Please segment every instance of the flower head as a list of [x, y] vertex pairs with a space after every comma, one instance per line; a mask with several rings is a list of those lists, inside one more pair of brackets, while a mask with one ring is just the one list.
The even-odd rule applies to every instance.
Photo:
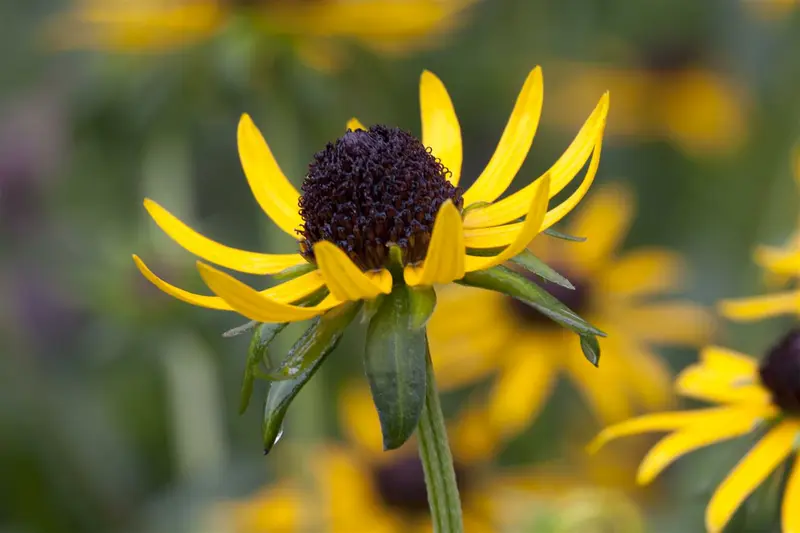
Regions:
[[[241, 163], [256, 201], [280, 228], [298, 241], [298, 252], [287, 254], [256, 253], [227, 247], [198, 234], [149, 198], [144, 205], [159, 226], [181, 246], [209, 262], [245, 273], [278, 276], [288, 281], [260, 292], [205, 262], [198, 262], [199, 273], [215, 297], [190, 293], [156, 277], [136, 255], [133, 259], [144, 276], [169, 295], [197, 306], [236, 312], [268, 327], [259, 329], [250, 359], [254, 369], [263, 358], [260, 353], [284, 324], [318, 318], [280, 366], [269, 370], [270, 378], [296, 384], [270, 388], [275, 398], [273, 416], [267, 416], [266, 449], [272, 448], [288, 403], [336, 345], [343, 331], [365, 301], [364, 321], [369, 321], [365, 365], [384, 429], [387, 449], [401, 445], [415, 428], [424, 398], [427, 344], [425, 327], [436, 302], [433, 286], [456, 282], [513, 295], [547, 313], [550, 318], [580, 333], [591, 347], [596, 335], [604, 335], [527, 278], [500, 265], [523, 252], [534, 236], [561, 220], [584, 197], [597, 172], [609, 99], [606, 93], [563, 156], [538, 179], [521, 190], [497, 202], [521, 166], [532, 143], [542, 105], [542, 74], [537, 67], [528, 76], [497, 148], [484, 171], [463, 195], [460, 188], [462, 153], [461, 133], [453, 105], [441, 81], [429, 71], [421, 77], [422, 141], [404, 131], [383, 126], [364, 127], [353, 118], [343, 136], [315, 155], [299, 193], [281, 170], [261, 134], [246, 114], [239, 123], [238, 141]], [[589, 159], [588, 169], [579, 186], [563, 201], [548, 211], [548, 202], [569, 184]]]
[[[647, 415], [606, 428], [589, 447], [595, 449], [616, 438], [637, 433], [663, 431], [671, 432], [654, 446], [641, 463], [637, 477], [638, 483], [647, 484], [678, 458], [696, 449], [764, 429], [763, 437], [738, 464], [716, 490], [706, 510], [706, 527], [710, 533], [721, 532], [736, 510], [755, 489], [780, 465], [794, 453], [800, 433], [800, 332], [793, 330], [778, 342], [760, 362], [747, 356], [721, 347], [706, 348], [701, 354], [701, 361], [682, 372], [676, 380], [677, 391], [682, 395], [711, 403], [715, 406], [697, 410], [667, 412]], [[792, 532], [800, 530], [800, 508], [796, 504], [800, 495], [800, 465], [795, 464], [783, 494], [782, 531]]]

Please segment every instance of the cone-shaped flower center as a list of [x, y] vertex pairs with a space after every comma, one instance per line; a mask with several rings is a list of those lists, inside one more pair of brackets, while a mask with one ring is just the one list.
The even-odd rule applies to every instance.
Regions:
[[786, 412], [800, 414], [800, 329], [794, 329], [787, 334], [777, 345], [773, 347], [761, 363], [759, 371], [762, 384], [771, 392], [774, 404]]
[[[575, 286], [574, 291], [558, 284], [547, 281], [536, 275], [526, 271], [520, 272], [525, 276], [536, 283], [561, 302], [579, 315], [583, 315], [589, 306], [590, 296], [590, 288], [588, 282], [569, 275], [562, 270], [558, 271], [566, 276]], [[532, 307], [514, 298], [509, 298], [509, 304], [513, 312], [523, 324], [538, 327], [551, 327], [555, 329], [560, 328], [559, 325]]]
[[[428, 505], [427, 492], [422, 465], [418, 457], [413, 455], [409, 455], [399, 459], [378, 465], [373, 472], [373, 477], [375, 488], [381, 499], [386, 505], [407, 515], [414, 515], [428, 512]], [[459, 490], [464, 492], [464, 469], [456, 462], [454, 466]]]
[[399, 129], [373, 125], [369, 130], [350, 131], [315, 155], [302, 186], [300, 212], [303, 218], [301, 253], [313, 262], [313, 245], [322, 240], [333, 242], [347, 253], [358, 266], [365, 270], [379, 269], [387, 265], [389, 245], [398, 245], [402, 251], [405, 263], [417, 263], [425, 258], [437, 212], [442, 203], [450, 198], [459, 209], [463, 206], [461, 189], [450, 184], [446, 178], [449, 171], [412, 135]]

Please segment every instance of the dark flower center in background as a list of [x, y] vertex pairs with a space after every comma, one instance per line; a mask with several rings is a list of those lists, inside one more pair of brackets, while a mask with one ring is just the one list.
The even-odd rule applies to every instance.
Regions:
[[[373, 472], [373, 478], [376, 490], [385, 504], [390, 507], [407, 515], [429, 514], [427, 492], [422, 465], [418, 457], [413, 455], [409, 455], [377, 466]], [[463, 492], [465, 487], [465, 472], [463, 467], [456, 462], [454, 466], [459, 490]]]
[[759, 372], [762, 384], [771, 392], [773, 403], [784, 411], [800, 415], [800, 329], [793, 329], [776, 345], [771, 349], [761, 363]]
[[[567, 274], [569, 273], [556, 269], [563, 275], [569, 279], [576, 288], [572, 290], [557, 284], [547, 281], [536, 275], [527, 271], [519, 272], [543, 288], [562, 303], [581, 316], [585, 313], [590, 301], [590, 292], [589, 283]], [[514, 298], [509, 297], [508, 301], [513, 313], [525, 324], [532, 326], [560, 328], [556, 323], [532, 307]]]
[[362, 270], [379, 269], [387, 265], [389, 245], [395, 244], [402, 250], [405, 263], [416, 263], [425, 259], [436, 214], [443, 201], [451, 199], [460, 210], [463, 205], [461, 189], [450, 184], [446, 178], [449, 171], [412, 135], [399, 129], [373, 125], [369, 130], [350, 131], [315, 155], [302, 186], [300, 209], [304, 222], [302, 230], [301, 253], [308, 259], [314, 261], [312, 245], [322, 240], [331, 241], [344, 250]]

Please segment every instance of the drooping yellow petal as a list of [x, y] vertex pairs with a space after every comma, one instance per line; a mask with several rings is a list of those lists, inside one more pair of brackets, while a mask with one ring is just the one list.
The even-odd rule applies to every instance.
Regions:
[[500, 264], [512, 258], [522, 252], [530, 243], [538, 233], [544, 219], [547, 208], [550, 176], [546, 175], [536, 182], [534, 192], [526, 218], [513, 242], [498, 255], [487, 257], [467, 256], [465, 266], [467, 272], [486, 269]]
[[791, 291], [763, 296], [731, 300], [724, 300], [718, 305], [722, 315], [732, 320], [741, 321], [750, 321], [788, 314], [800, 314], [800, 291]]
[[746, 408], [742, 408], [729, 411], [714, 418], [707, 418], [701, 423], [690, 425], [663, 438], [650, 450], [641, 463], [637, 475], [637, 483], [644, 485], [649, 483], [662, 471], [680, 457], [690, 452], [717, 442], [734, 438], [748, 433], [753, 430], [755, 423], [761, 413]]
[[446, 200], [440, 208], [435, 220], [430, 243], [425, 259], [421, 267], [417, 267], [409, 265], [404, 268], [404, 279], [409, 286], [423, 285], [444, 284], [463, 278], [465, 271], [465, 258], [466, 252], [461, 217], [460, 213], [451, 200]]
[[750, 451], [719, 486], [712, 497], [706, 510], [705, 522], [708, 533], [721, 533], [724, 528], [736, 510], [741, 504], [778, 465], [782, 463], [791, 452], [793, 445], [798, 433], [798, 426], [795, 420], [781, 422], [767, 433]]
[[759, 366], [756, 360], [744, 354], [725, 348], [717, 346], [710, 346], [705, 348], [701, 352], [700, 357], [703, 367], [713, 372], [727, 377], [734, 380], [739, 380], [753, 378], [754, 380]]
[[620, 437], [649, 432], [663, 432], [682, 428], [692, 425], [701, 423], [705, 420], [711, 420], [720, 415], [731, 411], [731, 408], [713, 408], [688, 411], [679, 411], [650, 414], [628, 420], [603, 429], [587, 447], [588, 453], [595, 453], [607, 443]]
[[777, 274], [784, 275], [800, 276], [800, 250], [792, 249], [777, 248], [765, 246], [756, 247], [755, 255], [755, 259], [758, 264]]
[[297, 231], [302, 223], [298, 205], [299, 193], [284, 175], [261, 133], [247, 114], [243, 114], [240, 120], [237, 133], [239, 154], [241, 163], [252, 192], [262, 209], [280, 228], [295, 239], [299, 238]]
[[391, 292], [392, 282], [391, 275], [387, 272], [375, 280], [371, 278], [357, 267], [345, 252], [332, 243], [325, 241], [320, 241], [313, 246], [314, 252], [318, 267], [327, 286], [333, 296], [342, 301], [355, 301], [365, 299], [370, 300], [375, 298], [380, 294], [387, 294]]
[[250, 287], [227, 274], [201, 262], [197, 262], [197, 266], [201, 276], [209, 288], [216, 294], [225, 300], [235, 311], [252, 320], [269, 323], [293, 322], [305, 320], [315, 317], [343, 303], [332, 295], [328, 295], [319, 305], [311, 307], [301, 307], [284, 303], [278, 302], [271, 298], [262, 295]]
[[785, 533], [800, 533], [800, 505], [797, 504], [800, 502], [800, 462], [796, 459], [787, 483], [783, 497], [782, 510], [782, 531]]
[[[493, 202], [507, 189], [526, 158], [538, 126], [541, 113], [543, 94], [543, 86], [541, 68], [536, 66], [529, 74], [517, 99], [515, 106], [495, 151], [487, 166], [474, 183], [464, 194], [464, 206], [477, 202]], [[520, 217], [530, 203], [530, 199], [525, 201], [519, 216]]]
[[670, 251], [656, 248], [638, 248], [623, 255], [615, 262], [614, 266], [603, 273], [598, 281], [605, 291], [609, 292], [619, 297], [632, 298], [652, 296], [678, 290], [683, 286], [686, 275], [686, 269], [685, 262], [680, 255]]
[[437, 76], [427, 70], [422, 73], [420, 84], [420, 98], [422, 133], [422, 141], [423, 145], [432, 149], [432, 154], [441, 160], [443, 165], [451, 172], [447, 179], [454, 185], [458, 185], [460, 179], [463, 154], [462, 148], [461, 129], [452, 102], [444, 85]]
[[[138, 256], [134, 254], [133, 258], [136, 265], [144, 277], [165, 293], [189, 304], [219, 310], [234, 311], [226, 301], [219, 297], [194, 294], [174, 286], [161, 279], [152, 272]], [[310, 295], [324, 285], [323, 279], [319, 271], [314, 271], [258, 293], [281, 303], [289, 303], [297, 301]]]
[[710, 370], [701, 365], [696, 364], [688, 367], [679, 374], [675, 381], [675, 390], [680, 395], [713, 403], [758, 404], [769, 405], [770, 394], [757, 383]]
[[516, 435], [531, 423], [544, 406], [551, 393], [560, 369], [557, 354], [543, 346], [527, 343], [520, 343], [513, 347], [511, 353], [507, 353], [508, 362], [490, 392], [486, 415], [492, 431], [501, 439]]
[[353, 131], [362, 130], [366, 131], [368, 128], [361, 123], [357, 118], [353, 117], [347, 123], [346, 128]]
[[208, 261], [224, 267], [251, 274], [275, 274], [287, 268], [304, 263], [305, 259], [298, 254], [266, 254], [246, 251], [229, 247], [211, 240], [193, 230], [153, 200], [145, 199], [144, 206], [153, 219], [164, 232], [183, 248], [197, 256]]
[[[608, 96], [606, 93], [601, 99], [597, 106], [568, 148], [546, 173], [551, 175], [551, 182], [549, 195], [550, 199], [560, 192], [575, 176], [585, 164], [593, 150], [597, 152], [603, 134], [608, 108]], [[529, 204], [533, 193], [531, 184], [516, 193], [491, 205], [469, 211], [465, 217], [465, 228], [477, 228], [501, 225], [514, 220], [523, 215]], [[465, 206], [470, 204], [467, 191], [465, 195]], [[599, 152], [596, 156], [599, 164]]]

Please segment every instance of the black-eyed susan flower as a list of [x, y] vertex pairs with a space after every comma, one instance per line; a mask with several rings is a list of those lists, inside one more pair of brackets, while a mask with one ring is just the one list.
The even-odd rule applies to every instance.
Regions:
[[256, 28], [270, 35], [284, 36], [296, 41], [298, 52], [315, 64], [326, 65], [325, 48], [330, 48], [330, 38], [346, 38], [365, 46], [383, 51], [402, 51], [425, 45], [436, 35], [447, 31], [458, 23], [460, 14], [475, 0], [322, 0], [300, 1], [274, 0], [249, 1], [223, 0], [74, 0], [70, 9], [56, 20], [53, 28], [55, 38], [60, 46], [100, 49], [118, 52], [158, 52], [171, 50], [210, 39], [239, 14], [253, 21]]
[[[670, 403], [670, 372], [654, 351], [654, 345], [702, 345], [712, 329], [711, 315], [698, 305], [684, 300], [664, 299], [666, 295], [680, 290], [685, 280], [685, 264], [677, 253], [659, 248], [642, 248], [621, 253], [617, 250], [627, 234], [635, 209], [633, 196], [621, 186], [608, 186], [595, 192], [566, 229], [569, 234], [587, 238], [586, 242], [576, 243], [542, 237], [530, 244], [532, 252], [570, 280], [575, 289], [539, 279], [543, 286], [572, 309], [596, 322], [610, 336], [602, 341], [603, 350], [613, 355], [597, 369], [583, 368], [580, 341], [553, 327], [543, 315], [503, 294], [458, 287], [442, 291], [429, 327], [434, 362], [441, 387], [460, 387], [492, 376], [496, 377], [488, 394], [488, 418], [509, 438], [527, 427], [542, 409], [561, 375], [570, 379], [600, 421], [607, 424], [627, 418], [638, 409], [661, 409]], [[494, 325], [488, 332], [479, 326], [490, 321]]]
[[[783, 315], [800, 315], [800, 289], [796, 286], [800, 278], [800, 219], [798, 225], [783, 246], [760, 246], [756, 248], [755, 259], [758, 264], [765, 269], [768, 274], [769, 279], [777, 284], [793, 284], [789, 289], [760, 296], [726, 300], [720, 303], [720, 312], [727, 318], [738, 321], [753, 321]], [[794, 177], [798, 187], [800, 187], [800, 147], [795, 151], [793, 164]]]
[[[683, 371], [676, 380], [676, 389], [680, 395], [714, 404], [710, 408], [649, 414], [604, 429], [590, 446], [590, 450], [597, 449], [609, 441], [623, 436], [647, 432], [671, 432], [654, 446], [641, 463], [636, 480], [642, 484], [648, 483], [678, 458], [699, 448], [760, 431], [763, 435], [714, 492], [706, 511], [706, 528], [711, 533], [720, 533], [738, 508], [772, 472], [785, 463], [789, 467], [800, 436], [800, 332], [795, 329], [778, 342], [760, 362], [743, 354], [719, 347], [706, 348], [701, 354], [701, 361]], [[788, 476], [782, 506], [782, 531], [789, 533], [800, 531], [800, 466], [795, 464]]]
[[[287, 254], [267, 254], [234, 249], [212, 241], [187, 226], [150, 198], [144, 205], [157, 224], [182, 247], [209, 262], [244, 273], [278, 276], [287, 281], [261, 292], [201, 260], [197, 262], [201, 278], [216, 296], [193, 294], [159, 279], [136, 255], [133, 259], [144, 276], [165, 292], [192, 305], [238, 313], [258, 323], [248, 359], [243, 398], [245, 408], [254, 376], [272, 379], [264, 416], [264, 449], [269, 452], [280, 434], [283, 418], [294, 397], [334, 349], [343, 332], [363, 306], [363, 321], [368, 322], [364, 365], [383, 432], [384, 449], [399, 448], [418, 427], [425, 474], [445, 476], [435, 486], [445, 492], [431, 496], [431, 503], [438, 502], [438, 520], [457, 520], [458, 501], [452, 465], [446, 465], [449, 454], [429, 357], [426, 324], [437, 302], [433, 287], [456, 282], [510, 294], [580, 334], [589, 359], [600, 357], [595, 336], [603, 334], [527, 278], [501, 265], [524, 251], [531, 239], [563, 218], [583, 197], [597, 173], [609, 96], [604, 95], [565, 154], [538, 180], [498, 202], [527, 156], [543, 105], [541, 69], [535, 68], [527, 78], [496, 151], [483, 172], [464, 193], [460, 187], [462, 155], [461, 133], [453, 105], [442, 82], [428, 71], [421, 78], [422, 142], [403, 130], [378, 125], [366, 128], [353, 119], [346, 133], [314, 156], [299, 193], [281, 170], [261, 134], [246, 114], [239, 123], [238, 140], [240, 159], [251, 190], [265, 213], [283, 230], [298, 241], [298, 251]], [[268, 345], [286, 323], [315, 319], [281, 363], [261, 369]], [[589, 159], [587, 171], [576, 191], [550, 210], [547, 202], [571, 182]], [[433, 473], [428, 467], [446, 469]]]

